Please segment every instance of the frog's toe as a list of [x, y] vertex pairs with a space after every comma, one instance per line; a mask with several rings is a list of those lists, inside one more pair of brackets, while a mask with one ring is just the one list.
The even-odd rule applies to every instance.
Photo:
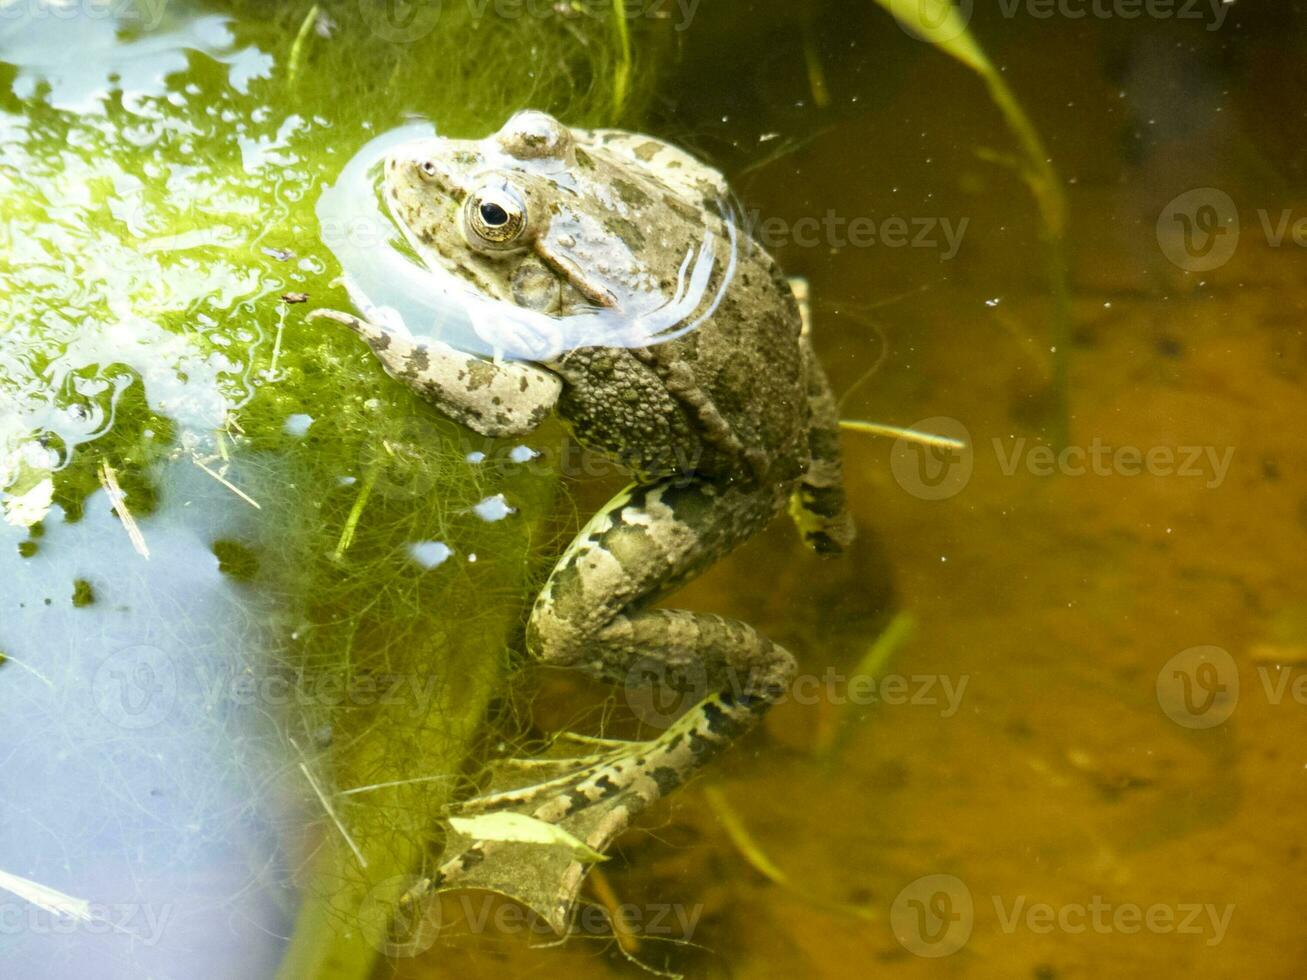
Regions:
[[564, 731], [554, 736], [552, 745], [565, 745], [569, 744], [614, 750], [620, 750], [628, 747], [633, 743], [628, 740], [614, 739], [585, 735], [578, 733]]
[[644, 760], [654, 743], [591, 739], [579, 736], [574, 739], [588, 746], [603, 745], [607, 751], [587, 756], [545, 756], [532, 758], [503, 760], [494, 764], [497, 777], [492, 783], [502, 786], [514, 776], [529, 773], [534, 776], [555, 774], [548, 778], [508, 786], [461, 802], [457, 807], [458, 814], [470, 815], [514, 808], [545, 801], [544, 812], [532, 813], [535, 818], [548, 820], [557, 807], [549, 805], [547, 801], [564, 800], [577, 809], [633, 784]]
[[535, 773], [551, 771], [559, 773], [575, 769], [584, 764], [586, 760], [580, 757], [523, 757], [500, 760], [496, 765], [506, 772], [531, 772]]
[[575, 749], [579, 753], [588, 749], [590, 753], [574, 755], [547, 755], [503, 758], [492, 763], [496, 771], [504, 773], [529, 772], [536, 773], [552, 771], [559, 773], [580, 770], [597, 760], [602, 752], [621, 752], [633, 744], [628, 740], [612, 739], [569, 732], [561, 732], [553, 736], [547, 751]]

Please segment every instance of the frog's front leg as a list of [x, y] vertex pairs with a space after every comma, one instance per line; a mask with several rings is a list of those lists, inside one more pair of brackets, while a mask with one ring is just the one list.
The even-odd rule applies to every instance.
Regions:
[[[460, 808], [464, 814], [509, 809], [565, 827], [600, 852], [627, 827], [632, 816], [675, 788], [752, 726], [785, 690], [795, 670], [792, 656], [745, 623], [715, 615], [650, 606], [761, 529], [784, 505], [789, 487], [743, 487], [674, 479], [630, 488], [612, 501], [574, 540], [536, 601], [527, 629], [528, 649], [545, 663], [582, 669], [631, 686], [653, 673], [665, 682], [690, 681], [701, 699], [657, 738], [647, 742], [620, 743], [592, 757], [576, 760], [563, 774], [470, 800]], [[428, 887], [457, 884], [501, 888], [510, 871], [494, 866], [505, 845], [482, 841], [453, 853], [428, 882]], [[557, 913], [570, 906], [585, 869], [573, 862], [561, 876]]]
[[367, 342], [389, 374], [407, 385], [436, 406], [445, 415], [485, 436], [498, 437], [524, 434], [536, 428], [552, 410], [562, 389], [562, 381], [556, 375], [525, 362], [491, 361], [460, 351], [437, 340], [420, 340], [402, 329], [386, 326], [339, 311], [318, 308], [308, 315], [308, 319], [330, 319], [355, 331]]

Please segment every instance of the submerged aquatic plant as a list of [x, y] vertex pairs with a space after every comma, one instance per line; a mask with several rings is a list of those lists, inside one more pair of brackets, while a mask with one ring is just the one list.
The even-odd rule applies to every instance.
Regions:
[[[968, 30], [966, 21], [952, 0], [875, 0], [913, 34], [925, 40], [974, 71], [980, 77], [1018, 144], [1019, 153], [1011, 163], [1035, 199], [1039, 213], [1045, 252], [1051, 302], [1050, 333], [1051, 348], [1050, 377], [1052, 441], [1056, 445], [1064, 445], [1069, 435], [1069, 420], [1067, 362], [1071, 341], [1070, 302], [1065, 240], [1068, 206], [1064, 186], [1034, 125], [1006, 81]], [[988, 157], [1002, 163], [1006, 159], [991, 153]]]

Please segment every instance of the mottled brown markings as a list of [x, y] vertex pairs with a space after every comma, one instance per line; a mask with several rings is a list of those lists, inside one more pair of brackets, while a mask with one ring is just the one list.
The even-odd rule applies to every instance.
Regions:
[[663, 199], [666, 204], [683, 218], [688, 221], [701, 222], [703, 216], [693, 206], [670, 193], [665, 195]]
[[634, 208], [644, 208], [652, 202], [652, 198], [636, 184], [632, 181], [621, 179], [617, 179], [612, 182], [613, 188], [624, 203]]
[[494, 364], [487, 361], [474, 361], [468, 366], [466, 385], [469, 390], [476, 390], [491, 385], [498, 373]]
[[[838, 495], [838, 439], [828, 432], [829, 391], [823, 378], [807, 375], [798, 349], [799, 315], [787, 282], [761, 249], [745, 249], [722, 302], [698, 330], [652, 349], [570, 352], [554, 365], [563, 385], [557, 408], [583, 444], [620, 459], [645, 484], [674, 473], [677, 481], [635, 491], [572, 545], [536, 601], [527, 628], [527, 647], [548, 662], [589, 667], [619, 678], [640, 658], [659, 656], [673, 673], [698, 661], [714, 681], [744, 672], [744, 694], [712, 697], [680, 719], [666, 737], [575, 776], [561, 796], [534, 811], [548, 820], [629, 789], [630, 802], [606, 814], [621, 821], [672, 788], [749, 727], [782, 689], [793, 666], [787, 654], [743, 623], [685, 611], [648, 608], [766, 524], [793, 490], [806, 540], [823, 550], [842, 500]], [[717, 202], [728, 193], [719, 174], [656, 139], [626, 134], [577, 132], [576, 156], [563, 185], [526, 166], [512, 179], [531, 184], [531, 200], [544, 219], [532, 249], [491, 259], [470, 252], [458, 231], [454, 186], [438, 201], [429, 188], [417, 201], [395, 196], [394, 212], [432, 240], [419, 254], [458, 274], [492, 299], [524, 305], [541, 302], [536, 291], [512, 288], [520, 264], [538, 260], [554, 273], [562, 310], [597, 304], [620, 308], [624, 277], [643, 275], [672, 295], [682, 261], [702, 243], [706, 230], [727, 241]], [[550, 409], [533, 398], [509, 405], [504, 386], [448, 413], [468, 420], [493, 401], [500, 425], [536, 424]], [[472, 185], [485, 162], [466, 145], [447, 140], [442, 166], [455, 174], [448, 183]], [[542, 121], [524, 119], [528, 139], [514, 139], [511, 123], [493, 153], [511, 171], [518, 147], [524, 160], [548, 141], [534, 136]], [[492, 384], [492, 365], [458, 363], [457, 397]], [[709, 294], [722, 287], [723, 265], [710, 276]], [[512, 389], [526, 394], [530, 383], [526, 374]], [[614, 194], [625, 213], [612, 215]]]
[[679, 770], [665, 766], [661, 766], [654, 769], [650, 774], [658, 788], [659, 795], [664, 796], [671, 792], [679, 786], [683, 780], [683, 775]]
[[642, 230], [633, 222], [616, 214], [608, 214], [604, 220], [604, 226], [611, 234], [632, 246], [637, 250], [645, 248], [645, 236]]

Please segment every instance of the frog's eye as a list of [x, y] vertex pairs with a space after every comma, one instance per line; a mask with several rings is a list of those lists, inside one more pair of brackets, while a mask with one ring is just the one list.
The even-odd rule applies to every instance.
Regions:
[[434, 177], [437, 173], [437, 169], [434, 162], [428, 160], [420, 163], [419, 166], [420, 171], [425, 175], [429, 177]]
[[487, 187], [468, 195], [464, 209], [464, 219], [468, 239], [471, 244], [489, 249], [503, 249], [515, 246], [526, 230], [527, 220], [525, 205], [519, 196], [507, 187]]

